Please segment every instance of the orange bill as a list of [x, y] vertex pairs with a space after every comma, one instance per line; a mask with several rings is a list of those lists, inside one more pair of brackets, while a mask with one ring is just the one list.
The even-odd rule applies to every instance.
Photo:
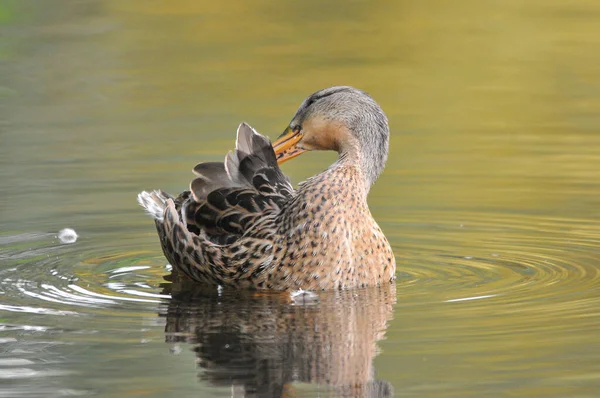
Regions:
[[273, 144], [273, 148], [275, 152], [278, 164], [281, 164], [288, 160], [293, 158], [307, 151], [296, 146], [303, 136], [302, 130], [300, 129], [293, 130], [288, 126], [283, 133]]

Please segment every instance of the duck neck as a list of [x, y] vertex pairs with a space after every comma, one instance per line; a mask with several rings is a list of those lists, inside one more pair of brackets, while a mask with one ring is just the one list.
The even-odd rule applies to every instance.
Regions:
[[375, 125], [367, 120], [361, 120], [348, 127], [350, 133], [339, 142], [338, 151], [339, 155], [338, 162], [344, 163], [346, 162], [356, 164], [360, 169], [364, 177], [364, 181], [367, 192], [377, 179], [384, 169], [388, 154], [389, 144], [389, 129], [387, 125], [387, 120], [383, 118], [384, 123], [381, 125]]
[[332, 181], [336, 183], [338, 191], [342, 196], [351, 191], [355, 195], [366, 202], [366, 200], [371, 184], [366, 174], [361, 163], [360, 152], [340, 152], [338, 159], [322, 174], [325, 181]]
[[355, 168], [360, 181], [359, 185], [364, 188], [365, 198], [368, 193], [371, 186], [377, 178], [380, 172], [373, 169], [373, 162], [369, 160], [365, 153], [361, 149], [357, 142], [352, 142], [340, 148], [338, 158], [336, 162], [330, 166], [330, 169], [335, 170], [348, 170], [348, 168]]

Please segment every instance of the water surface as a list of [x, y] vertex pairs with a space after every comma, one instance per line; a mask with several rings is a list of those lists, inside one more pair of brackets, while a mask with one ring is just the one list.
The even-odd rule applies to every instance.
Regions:
[[[600, 387], [600, 147], [600, 35], [598, 2], [521, 1], [333, 2], [274, 3], [265, 1], [221, 3], [99, 0], [45, 2], [23, 0], [0, 3], [0, 397], [89, 396], [124, 397], [201, 396], [295, 396], [594, 397]], [[397, 284], [385, 289], [320, 294], [317, 301], [295, 302], [277, 295], [256, 296], [234, 292], [205, 292], [172, 282], [151, 221], [135, 203], [139, 190], [159, 188], [176, 193], [186, 188], [197, 161], [220, 160], [232, 146], [236, 127], [243, 119], [273, 138], [283, 130], [305, 95], [335, 83], [354, 85], [371, 93], [388, 114], [392, 131], [390, 159], [384, 174], [370, 192], [369, 206], [394, 248], [398, 265]], [[336, 157], [330, 153], [309, 153], [283, 167], [295, 183], [325, 168]], [[64, 227], [74, 228], [81, 238], [72, 245], [61, 244], [55, 235]]]

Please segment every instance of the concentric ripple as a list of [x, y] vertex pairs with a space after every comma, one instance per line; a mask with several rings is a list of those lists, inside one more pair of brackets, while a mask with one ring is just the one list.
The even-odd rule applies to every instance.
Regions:
[[114, 346], [128, 346], [133, 342], [140, 342], [139, 338], [132, 340], [125, 337], [129, 334], [144, 334], [147, 328], [160, 322], [156, 317], [157, 305], [169, 297], [161, 293], [160, 284], [165, 273], [164, 262], [160, 266], [156, 256], [134, 249], [137, 245], [134, 238], [120, 240], [109, 248], [95, 245], [94, 240], [107, 241], [105, 236], [83, 234], [75, 244], [62, 244], [53, 233], [36, 233], [0, 237], [0, 254], [3, 265], [0, 269], [0, 341], [5, 357], [0, 360], [0, 373], [12, 381], [11, 396], [73, 396], [88, 395], [94, 391], [59, 388], [54, 381], [81, 372], [75, 364], [83, 351], [89, 351], [99, 341], [107, 341]]
[[[412, 294], [413, 290], [444, 291], [448, 301], [480, 297], [487, 298], [501, 296], [506, 300], [530, 301], [547, 299], [564, 293], [573, 294], [591, 289], [600, 282], [598, 253], [600, 253], [600, 226], [585, 220], [549, 218], [539, 216], [445, 213], [412, 213], [409, 220], [405, 220], [410, 226], [410, 231], [406, 235], [395, 238], [409, 241], [402, 243], [399, 271], [401, 294]], [[435, 233], [430, 224], [418, 221], [435, 219]], [[398, 229], [399, 233], [406, 232]]]
[[95, 254], [94, 248], [85, 248], [85, 256], [81, 251], [85, 243], [69, 245], [61, 244], [54, 234], [28, 234], [23, 235], [3, 237], [0, 242], [3, 247], [2, 256], [7, 266], [0, 271], [2, 293], [14, 303], [0, 303], [0, 308], [9, 311], [70, 315], [81, 314], [88, 314], [95, 309], [112, 308], [116, 307], [135, 309], [135, 303], [158, 303], [169, 296], [158, 294], [156, 284], [164, 270], [158, 270], [151, 265], [148, 253], [127, 252]]

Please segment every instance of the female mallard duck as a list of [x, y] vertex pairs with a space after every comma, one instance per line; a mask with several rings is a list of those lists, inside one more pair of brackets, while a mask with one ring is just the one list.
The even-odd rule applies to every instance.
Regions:
[[[215, 162], [200, 163], [193, 170], [198, 177], [191, 182], [189, 191], [185, 191], [176, 198], [160, 190], [140, 193], [137, 200], [154, 217], [165, 257], [177, 270], [200, 283], [233, 287], [277, 290], [346, 288], [379, 284], [391, 281], [395, 276], [395, 259], [389, 243], [373, 218], [367, 204], [367, 193], [383, 169], [388, 156], [389, 130], [386, 116], [379, 106], [368, 94], [351, 87], [331, 87], [312, 94], [303, 102], [283, 134], [273, 143], [243, 122], [238, 128], [236, 150], [228, 153], [223, 163]], [[326, 170], [302, 183], [296, 191], [277, 165], [308, 150], [336, 150], [339, 154], [338, 160]]]

